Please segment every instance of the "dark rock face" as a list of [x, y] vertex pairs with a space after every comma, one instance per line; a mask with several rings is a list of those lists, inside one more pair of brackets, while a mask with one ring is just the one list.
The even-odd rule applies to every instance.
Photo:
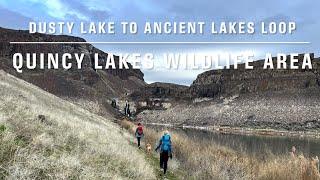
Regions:
[[136, 102], [137, 112], [138, 113], [145, 110], [150, 109], [164, 110], [170, 107], [174, 104], [189, 97], [188, 92], [188, 86], [179, 85], [175, 84], [167, 83], [162, 83], [158, 82], [156, 83], [152, 83], [140, 88], [129, 95], [130, 98], [135, 102]]
[[177, 84], [165, 83], [156, 82], [156, 83], [149, 84], [143, 87], [142, 87], [136, 91], [135, 91], [131, 94], [130, 95], [131, 98], [135, 100], [142, 100], [151, 98], [158, 99], [156, 98], [167, 99], [181, 99], [187, 96], [187, 94], [188, 86], [178, 85]]
[[[236, 94], [270, 92], [274, 91], [291, 90], [289, 91], [315, 87], [320, 88], [319, 83], [320, 77], [318, 72], [320, 63], [320, 59], [313, 59], [313, 69], [309, 70], [288, 70], [279, 70], [275, 69], [273, 70], [263, 69], [264, 60], [261, 60], [253, 62], [254, 69], [252, 70], [245, 69], [244, 64], [242, 64], [236, 69], [211, 70], [200, 74], [190, 87], [189, 89], [191, 97], [209, 97], [213, 98], [222, 95], [231, 95]], [[299, 65], [301, 62], [303, 55], [299, 55]]]
[[[11, 44], [8, 42], [17, 41], [39, 41], [58, 42], [56, 41], [68, 42], [72, 41], [77, 42], [84, 42], [84, 39], [76, 37], [61, 35], [50, 35], [35, 33], [37, 34], [29, 34], [28, 31], [12, 30], [0, 28], [0, 69], [1, 69], [22, 79], [32, 83], [49, 92], [62, 97], [75, 98], [80, 98], [103, 101], [111, 97], [119, 97], [134, 90], [144, 86], [143, 74], [140, 70], [132, 69], [132, 66], [129, 64], [130, 69], [99, 70], [97, 71], [93, 68], [94, 56], [95, 52], [99, 54], [100, 63], [104, 63], [106, 60], [107, 54], [91, 45], [92, 44]], [[73, 64], [72, 69], [66, 70], [61, 69], [55, 70], [45, 70], [37, 69], [33, 70], [23, 69], [23, 73], [19, 73], [13, 68], [12, 57], [14, 53], [20, 53], [24, 55], [27, 53], [45, 53], [58, 53], [60, 57], [64, 53], [70, 53], [73, 57], [73, 53], [85, 54], [81, 70], [77, 69], [76, 61], [74, 57], [72, 59], [71, 63]], [[114, 56], [116, 65], [119, 63], [119, 57]], [[45, 61], [47, 58], [45, 55]]]

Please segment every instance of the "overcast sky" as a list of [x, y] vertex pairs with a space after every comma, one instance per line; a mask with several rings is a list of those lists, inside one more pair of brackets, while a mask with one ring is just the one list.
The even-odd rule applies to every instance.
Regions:
[[[164, 0], [160, 1], [154, 0], [70, 0], [0, 0], [0, 26], [3, 27], [17, 29], [28, 29], [28, 23], [31, 21], [71, 21], [75, 22], [106, 21], [112, 21], [116, 22], [125, 21], [135, 21], [142, 24], [146, 21], [202, 21], [209, 22], [213, 21], [217, 22], [226, 21], [252, 21], [256, 23], [274, 21], [278, 22], [283, 21], [287, 22], [294, 21], [297, 23], [297, 29], [292, 35], [272, 35], [266, 36], [261, 34], [236, 36], [232, 35], [216, 35], [214, 36], [209, 34], [193, 36], [179, 35], [155, 35], [153, 36], [140, 34], [124, 36], [120, 34], [108, 35], [89, 35], [73, 34], [84, 37], [87, 41], [308, 41], [312, 44], [294, 45], [259, 45], [255, 44], [247, 45], [109, 45], [104, 45], [100, 44], [95, 46], [107, 52], [118, 53], [142, 53], [149, 52], [157, 54], [161, 54], [165, 52], [192, 52], [196, 53], [219, 52], [254, 52], [257, 58], [266, 53], [293, 53], [314, 52], [319, 56], [320, 38], [319, 33], [320, 25], [319, 21], [320, 17], [319, 12], [320, 0], [270, 0], [266, 1], [250, 0], [186, 0], [180, 1]], [[155, 81], [172, 82], [181, 84], [190, 85], [199, 73], [203, 72], [203, 70], [183, 70], [175, 71], [162, 68], [160, 56], [155, 57], [156, 70], [142, 70], [145, 74], [145, 80], [150, 83]]]

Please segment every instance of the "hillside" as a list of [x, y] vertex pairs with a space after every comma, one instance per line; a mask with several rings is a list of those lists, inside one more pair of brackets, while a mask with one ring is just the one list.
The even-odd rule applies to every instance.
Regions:
[[[100, 70], [96, 71], [93, 67], [93, 56], [96, 52], [100, 54], [101, 63], [105, 63], [107, 54], [89, 44], [33, 44], [29, 45], [17, 44], [9, 44], [10, 41], [46, 41], [50, 42], [61, 41], [71, 42], [69, 41], [84, 42], [82, 38], [60, 35], [30, 34], [26, 31], [4, 29], [0, 27], [0, 69], [29, 82], [41, 88], [46, 91], [77, 104], [82, 104], [86, 107], [97, 106], [95, 112], [108, 117], [110, 113], [116, 112], [110, 105], [110, 99], [118, 98], [118, 106], [122, 110], [126, 100], [131, 100], [132, 113], [144, 111], [141, 115], [145, 121], [152, 122], [171, 123], [187, 125], [215, 125], [282, 129], [295, 130], [312, 130], [320, 128], [318, 105], [320, 101], [320, 76], [319, 72], [320, 64], [319, 58], [313, 58], [313, 69], [283, 70], [263, 70], [263, 60], [253, 61], [255, 69], [247, 71], [241, 63], [237, 69], [224, 69], [208, 71], [198, 75], [197, 79], [189, 87], [167, 83], [159, 83], [145, 84], [142, 71], [133, 69], [125, 70]], [[24, 53], [84, 53], [85, 57], [82, 69], [58, 70], [31, 70], [23, 69], [23, 73], [19, 74], [12, 66], [12, 56], [15, 52]], [[299, 65], [303, 56], [299, 55]], [[118, 57], [114, 57], [118, 64]]]
[[[143, 74], [140, 70], [132, 69], [132, 65], [128, 64], [130, 69], [126, 70], [122, 69], [106, 70], [95, 70], [93, 67], [93, 59], [95, 53], [99, 53], [99, 58], [102, 65], [106, 60], [107, 54], [90, 44], [8, 44], [12, 41], [42, 41], [55, 42], [59, 41], [66, 42], [84, 42], [84, 39], [76, 37], [63, 35], [29, 34], [28, 31], [4, 29], [5, 28], [0, 28], [0, 68], [9, 73], [28, 82], [34, 84], [48, 92], [67, 99], [83, 99], [91, 101], [98, 101], [106, 111], [111, 111], [110, 105], [110, 99], [116, 97], [123, 97], [128, 93], [145, 85]], [[68, 53], [72, 54], [77, 53], [84, 53], [85, 55], [82, 65], [84, 66], [79, 71], [75, 66], [67, 71], [62, 69], [54, 70], [43, 70], [37, 69], [33, 70], [23, 69], [23, 73], [17, 73], [12, 64], [12, 57], [14, 53], [45, 53], [58, 53], [60, 56], [64, 53]], [[115, 63], [118, 64], [119, 57], [115, 56]], [[74, 57], [70, 63], [75, 63], [75, 59]]]
[[200, 74], [190, 87], [184, 91], [185, 95], [190, 98], [190, 102], [182, 102], [163, 111], [146, 110], [139, 115], [145, 122], [164, 123], [168, 123], [180, 125], [209, 126], [207, 125], [261, 128], [271, 128], [283, 130], [306, 131], [320, 131], [320, 81], [319, 68], [320, 63], [319, 59], [313, 59], [313, 69], [301, 70], [266, 70], [262, 69], [263, 60], [254, 62], [255, 70], [245, 70], [243, 64], [239, 66], [236, 70], [232, 69], [212, 70]]
[[129, 144], [128, 139], [131, 136], [125, 131], [120, 130], [118, 126], [111, 122], [113, 118], [105, 119], [42, 90], [37, 87], [4, 72], [0, 70], [0, 170], [0, 179], [6, 178], [11, 179], [139, 179], [155, 179], [152, 167], [145, 160], [144, 155], [135, 148]]

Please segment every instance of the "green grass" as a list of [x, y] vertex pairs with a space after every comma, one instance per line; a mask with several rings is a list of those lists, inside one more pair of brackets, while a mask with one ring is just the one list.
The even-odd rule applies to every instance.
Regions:
[[0, 134], [4, 132], [6, 130], [6, 126], [4, 125], [0, 125]]

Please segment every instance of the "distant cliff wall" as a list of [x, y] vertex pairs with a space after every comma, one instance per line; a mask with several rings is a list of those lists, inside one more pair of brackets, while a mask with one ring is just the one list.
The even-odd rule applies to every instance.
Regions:
[[[314, 59], [312, 53], [313, 65], [313, 69], [301, 69], [297, 70], [283, 69], [279, 70], [275, 69], [272, 70], [268, 69], [263, 69], [264, 60], [257, 61], [253, 62], [254, 69], [251, 70], [245, 69], [244, 64], [239, 65], [238, 69], [232, 69], [212, 70], [200, 74], [190, 87], [189, 91], [191, 97], [212, 97], [212, 98], [223, 95], [228, 95], [250, 93], [258, 93], [270, 91], [295, 90], [317, 87], [320, 88], [320, 78], [319, 73], [320, 63], [320, 59]], [[304, 56], [299, 55], [299, 65], [303, 57]]]

